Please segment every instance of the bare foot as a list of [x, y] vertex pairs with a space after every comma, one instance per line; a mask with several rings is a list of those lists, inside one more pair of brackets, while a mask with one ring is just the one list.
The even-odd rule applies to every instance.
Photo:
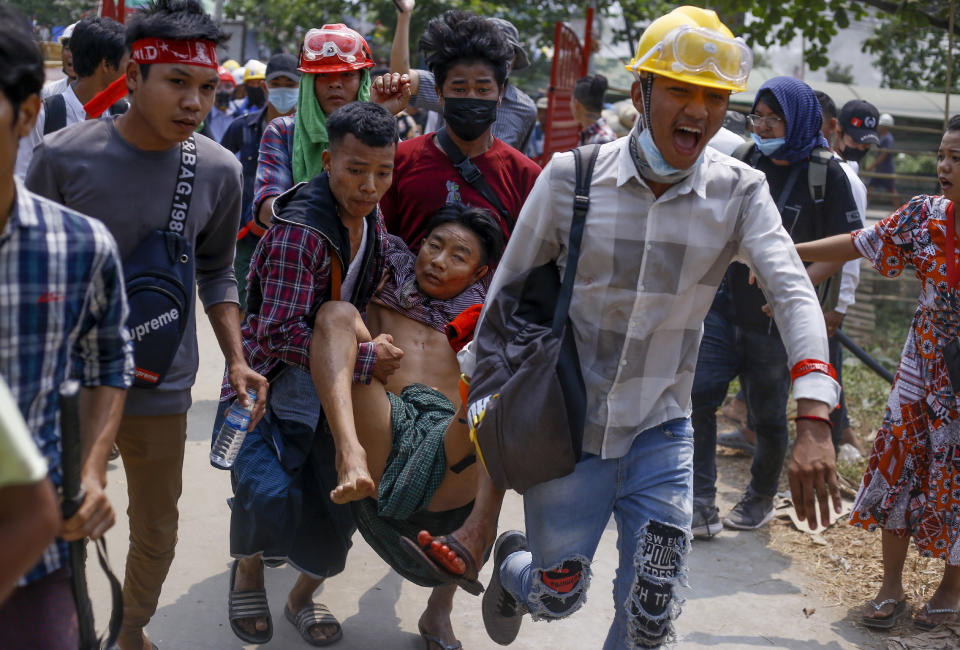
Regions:
[[[879, 592], [872, 602], [878, 604], [886, 600], [893, 599], [898, 602], [902, 600], [906, 597], [902, 587], [903, 586], [891, 587], [882, 586]], [[863, 617], [872, 619], [877, 618], [882, 618], [891, 614], [896, 604], [886, 604], [878, 610], [870, 603], [866, 603], [862, 609]]]
[[377, 493], [375, 484], [369, 472], [366, 462], [366, 456], [362, 449], [358, 452], [337, 454], [338, 485], [330, 494], [330, 498], [334, 503], [343, 504], [368, 498], [376, 498]]
[[[234, 581], [234, 591], [242, 591], [258, 590], [264, 588], [264, 575], [263, 564], [259, 556], [239, 559]], [[254, 635], [266, 631], [268, 626], [267, 617], [248, 618], [236, 619], [237, 626], [249, 634]]]
[[[920, 608], [914, 617], [914, 621], [931, 626], [935, 626], [946, 623], [955, 623], [960, 616], [957, 611], [960, 606], [960, 593], [952, 591], [941, 584], [927, 602], [925, 606]], [[928, 609], [933, 611], [940, 610], [953, 610], [937, 613], [929, 613]]]
[[427, 638], [427, 636], [439, 638], [447, 647], [455, 645], [458, 641], [452, 629], [449, 610], [443, 611], [429, 607], [421, 616], [418, 623], [418, 628], [421, 635], [427, 643], [428, 650], [442, 650], [442, 646], [434, 641]]
[[[427, 554], [453, 575], [464, 576], [468, 570], [467, 563], [459, 554], [444, 543], [444, 537], [453, 537], [469, 552], [473, 559], [478, 571], [483, 565], [485, 553], [495, 540], [495, 532], [484, 530], [482, 526], [471, 526], [468, 520], [461, 528], [446, 536], [433, 537], [427, 530], [419, 531], [417, 541]], [[471, 578], [476, 576], [465, 576]]]

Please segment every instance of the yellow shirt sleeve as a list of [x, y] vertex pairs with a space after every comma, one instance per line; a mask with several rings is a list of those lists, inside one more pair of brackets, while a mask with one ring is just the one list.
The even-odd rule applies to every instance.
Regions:
[[5, 381], [0, 377], [0, 488], [10, 485], [18, 485], [36, 483], [46, 477], [48, 470], [47, 462], [36, 446], [16, 403]]

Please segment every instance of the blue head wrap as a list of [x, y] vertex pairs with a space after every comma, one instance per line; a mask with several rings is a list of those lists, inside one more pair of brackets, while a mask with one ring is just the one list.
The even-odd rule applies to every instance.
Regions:
[[[822, 119], [821, 107], [813, 89], [804, 82], [788, 76], [778, 76], [770, 79], [763, 84], [757, 94], [758, 98], [764, 90], [770, 90], [783, 110], [785, 121], [785, 144], [770, 157], [793, 164], [807, 159], [814, 148], [818, 147], [829, 148], [829, 144], [821, 133]], [[756, 110], [756, 99], [751, 112]]]

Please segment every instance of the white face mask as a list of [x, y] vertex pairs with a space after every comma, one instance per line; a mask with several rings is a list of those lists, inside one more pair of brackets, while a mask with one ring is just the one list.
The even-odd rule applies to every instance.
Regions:
[[297, 105], [299, 88], [294, 88], [278, 87], [269, 89], [268, 101], [279, 113], [284, 114], [288, 113]]
[[654, 141], [650, 128], [646, 126], [646, 116], [651, 113], [651, 106], [647, 96], [652, 87], [652, 77], [641, 91], [641, 100], [646, 112], [639, 116], [630, 134], [630, 151], [635, 165], [642, 176], [648, 180], [658, 183], [667, 184], [676, 184], [692, 174], [704, 159], [704, 153], [702, 149], [696, 161], [687, 169], [681, 170], [675, 168], [667, 162]]
[[650, 129], [640, 127], [642, 116], [637, 122], [630, 135], [630, 142], [631, 154], [638, 170], [643, 177], [653, 182], [667, 184], [675, 184], [693, 174], [704, 159], [704, 152], [702, 151], [697, 159], [689, 168], [681, 170], [670, 165], [663, 156], [654, 141]]

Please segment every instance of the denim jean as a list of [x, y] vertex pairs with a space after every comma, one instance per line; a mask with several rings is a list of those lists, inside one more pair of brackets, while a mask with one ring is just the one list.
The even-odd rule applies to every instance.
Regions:
[[699, 506], [714, 506], [716, 497], [716, 411], [726, 397], [730, 380], [739, 375], [748, 412], [750, 425], [757, 435], [749, 489], [759, 495], [772, 498], [776, 493], [788, 443], [786, 405], [791, 382], [786, 351], [778, 333], [770, 334], [748, 331], [738, 327], [712, 308], [704, 321], [704, 334], [701, 343], [692, 391], [692, 423], [695, 437], [694, 454], [694, 503]]
[[605, 650], [657, 646], [673, 637], [673, 621], [680, 612], [681, 599], [673, 593], [676, 585], [686, 585], [685, 555], [689, 544], [691, 517], [692, 430], [688, 419], [679, 419], [645, 430], [637, 436], [626, 456], [610, 460], [586, 454], [570, 475], [531, 488], [524, 496], [526, 530], [530, 550], [511, 553], [500, 569], [505, 588], [525, 605], [535, 620], [564, 618], [583, 605], [590, 578], [590, 563], [612, 513], [618, 528], [619, 565], [614, 585], [615, 617], [604, 645]]

